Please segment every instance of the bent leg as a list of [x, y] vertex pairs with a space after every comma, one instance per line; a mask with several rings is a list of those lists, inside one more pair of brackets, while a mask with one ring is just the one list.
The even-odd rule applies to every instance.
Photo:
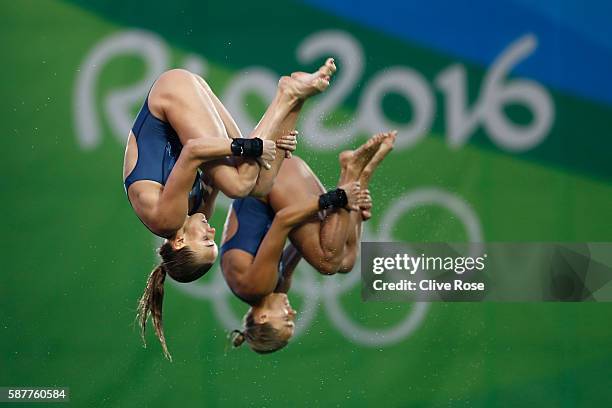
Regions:
[[223, 123], [226, 130], [227, 134], [230, 138], [243, 138], [239, 128], [231, 115], [216, 95], [212, 90], [209, 85], [201, 76], [194, 74], [196, 78], [202, 87], [210, 98], [218, 114]]
[[[299, 112], [305, 99], [304, 95], [295, 92], [282, 78], [274, 98], [256, 127], [250, 135], [251, 139], [257, 137], [262, 139], [276, 141], [280, 136], [288, 134], [295, 126]], [[271, 169], [259, 171], [254, 183], [244, 187], [240, 191], [224, 192], [232, 198], [236, 198], [250, 195], [262, 197], [268, 193], [284, 158], [284, 151], [277, 150], [276, 159], [271, 164]], [[208, 96], [215, 108], [229, 136], [233, 138], [238, 138], [242, 137], [240, 130], [231, 115], [206, 82], [202, 77], [194, 75], [203, 90]], [[216, 185], [223, 184], [226, 179], [231, 176], [231, 170], [225, 168], [237, 164], [235, 159], [234, 163], [230, 163], [218, 161], [205, 166], [203, 169], [209, 178], [211, 184]]]
[[397, 133], [395, 130], [391, 132], [382, 133], [383, 139], [375, 154], [364, 168], [359, 177], [360, 185], [362, 189], [361, 193], [364, 205], [359, 213], [352, 213], [354, 229], [349, 235], [344, 251], [345, 256], [342, 261], [338, 272], [345, 273], [351, 271], [356, 261], [362, 230], [362, 222], [370, 217], [372, 205], [368, 189], [370, 181], [376, 169], [393, 148]]
[[362, 230], [362, 218], [359, 212], [351, 212], [351, 224], [348, 235], [347, 240], [343, 249], [343, 257], [340, 262], [337, 272], [340, 273], [349, 273], [353, 268], [357, 258], [357, 254], [359, 250]]
[[158, 78], [149, 95], [149, 107], [152, 113], [159, 118], [170, 123], [172, 127], [177, 133], [182, 145], [186, 145], [189, 139], [211, 137], [224, 139], [228, 137], [224, 124], [210, 97], [198, 83], [194, 76], [190, 72], [180, 69], [176, 69], [165, 72]]
[[[280, 136], [289, 134], [294, 129], [304, 101], [291, 96], [279, 83], [279, 87], [272, 102], [268, 107], [262, 118], [249, 137], [252, 138], [258, 137], [264, 139], [277, 140]], [[251, 196], [262, 197], [268, 194], [285, 156], [284, 151], [277, 149], [275, 161], [271, 163], [271, 169], [260, 171], [255, 184], [250, 193]], [[228, 134], [232, 138], [242, 138], [240, 130], [229, 112], [204, 80], [203, 78], [197, 76], [198, 80], [209, 95], [220, 117], [224, 124]]]
[[[323, 220], [316, 216], [297, 226], [290, 233], [291, 242], [302, 255], [305, 260], [321, 273], [330, 274], [337, 272], [345, 255], [344, 250], [350, 230], [351, 217], [349, 211], [342, 209], [326, 214]], [[283, 163], [283, 166], [269, 196], [269, 203], [277, 213], [297, 202], [315, 199], [321, 194], [326, 192], [324, 188], [307, 164], [296, 156], [290, 160]], [[346, 178], [342, 174], [340, 184], [345, 184]]]
[[[149, 103], [156, 116], [168, 121], [177, 132], [183, 145], [191, 138], [204, 137], [241, 137], [240, 131], [232, 117], [212, 91], [204, 79], [187, 71], [178, 69], [162, 74], [151, 91]], [[289, 77], [280, 78], [278, 90], [273, 101], [250, 136], [275, 141], [282, 135], [288, 134], [295, 126], [300, 109], [305, 99], [329, 87], [329, 77], [336, 69], [333, 60], [329, 59], [318, 71], [312, 74], [296, 73]], [[284, 158], [284, 152], [277, 152], [277, 157], [270, 170], [261, 172], [257, 164], [249, 160], [220, 160], [206, 164], [202, 167], [208, 177], [207, 182], [233, 198], [247, 196], [251, 191], [255, 195], [262, 196], [268, 193]]]
[[[329, 58], [315, 73], [310, 74], [299, 72], [294, 73], [289, 77], [282, 77], [275, 97], [271, 104], [251, 135], [251, 137], [261, 137], [266, 134], [276, 140], [281, 136], [289, 134], [295, 128], [299, 114], [304, 103], [307, 98], [326, 89], [329, 85], [330, 76], [335, 73], [336, 67], [333, 59]], [[251, 195], [262, 197], [269, 193], [285, 158], [284, 151], [277, 150], [276, 158], [269, 172], [261, 172]], [[275, 113], [278, 105], [283, 106], [283, 101], [291, 96], [293, 102], [289, 111], [285, 112], [279, 109], [280, 113]]]
[[[267, 171], [261, 171], [251, 194], [256, 197], [264, 197], [269, 193], [274, 183], [281, 166], [285, 158], [285, 152], [277, 148], [275, 160], [271, 163], [271, 168]], [[287, 115], [276, 128], [270, 130], [272, 136], [276, 138], [276, 139], [283, 135], [288, 135], [291, 131], [295, 130], [296, 123], [303, 104], [301, 101]], [[253, 133], [254, 135], [259, 129], [259, 124]]]
[[[332, 274], [352, 268], [356, 255], [361, 234], [360, 218], [345, 209], [341, 209], [332, 213], [325, 214], [323, 219], [315, 219], [298, 226], [291, 232], [290, 237], [293, 244], [302, 254], [305, 260], [321, 273], [326, 274]], [[279, 211], [292, 203], [322, 194], [326, 191], [317, 177], [306, 163], [297, 157], [284, 163], [283, 167], [269, 196], [269, 203], [275, 211]], [[338, 186], [358, 180], [364, 169], [377, 152], [384, 139], [384, 135], [375, 135], [354, 151], [345, 151], [340, 156], [341, 173]]]
[[[219, 140], [219, 143], [228, 143], [229, 139], [224, 124], [209, 95], [198, 82], [195, 76], [186, 70], [171, 70], [161, 75], [149, 94], [149, 106], [153, 114], [168, 122], [176, 132], [182, 144], [186, 145], [190, 139], [201, 138], [211, 138]], [[222, 191], [227, 195], [232, 197], [244, 195], [254, 186], [259, 172], [259, 167], [255, 162], [245, 160], [237, 165], [229, 165], [223, 166], [223, 174], [218, 174], [213, 181], [214, 186]], [[209, 170], [213, 167], [211, 162], [205, 167]], [[213, 176], [211, 169], [209, 176]]]

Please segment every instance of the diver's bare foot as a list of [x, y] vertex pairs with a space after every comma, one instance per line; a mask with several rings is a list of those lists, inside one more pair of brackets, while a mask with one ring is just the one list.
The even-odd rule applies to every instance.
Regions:
[[351, 151], [351, 150], [344, 151], [339, 155], [339, 159], [343, 174], [345, 176], [347, 181], [357, 180], [364, 169], [378, 151], [381, 144], [384, 140], [384, 134], [377, 134], [372, 137], [365, 143], [355, 150]]
[[367, 189], [373, 173], [377, 167], [392, 149], [393, 149], [394, 143], [396, 139], [397, 131], [394, 131], [378, 134], [383, 136], [383, 139], [378, 148], [378, 149], [371, 159], [364, 168], [359, 177], [359, 180], [363, 189]]
[[365, 221], [369, 220], [372, 216], [372, 209], [373, 205], [371, 196], [369, 190], [365, 189], [361, 189], [358, 198], [358, 203], [362, 220]]
[[315, 73], [297, 72], [292, 73], [290, 77], [284, 75], [279, 82], [279, 88], [287, 95], [303, 101], [309, 97], [324, 91], [329, 85], [330, 78], [336, 71], [335, 63], [333, 58], [328, 58], [323, 66], [321, 66]]

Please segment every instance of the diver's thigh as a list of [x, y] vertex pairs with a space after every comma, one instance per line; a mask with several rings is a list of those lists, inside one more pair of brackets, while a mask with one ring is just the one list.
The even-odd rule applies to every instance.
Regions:
[[311, 265], [315, 260], [320, 259], [323, 255], [320, 238], [321, 223], [319, 219], [317, 218], [302, 224], [292, 230], [289, 236], [290, 240], [293, 245], [302, 255]]
[[239, 128], [230, 113], [212, 90], [208, 83], [200, 76], [194, 74], [196, 78], [200, 83], [209, 96], [220, 117], [222, 120], [226, 130], [228, 134], [231, 138], [243, 138]]
[[294, 203], [309, 199], [313, 196], [318, 196], [326, 191], [325, 190], [317, 177], [303, 160], [296, 156], [292, 158], [284, 161], [273, 186], [268, 196], [268, 202], [275, 212], [277, 212], [286, 207]]
[[175, 69], [162, 74], [153, 87], [149, 95], [149, 108], [152, 114], [169, 123], [176, 132], [183, 145], [190, 139], [208, 137], [228, 138], [223, 122], [209, 96], [192, 74], [185, 70]]

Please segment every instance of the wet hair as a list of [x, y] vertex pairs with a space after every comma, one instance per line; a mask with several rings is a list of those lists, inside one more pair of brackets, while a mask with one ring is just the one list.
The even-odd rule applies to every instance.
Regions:
[[140, 327], [140, 333], [144, 344], [146, 348], [145, 334], [147, 321], [150, 315], [152, 316], [154, 330], [161, 344], [164, 355], [168, 360], [173, 361], [167, 347], [163, 329], [162, 316], [162, 311], [164, 292], [164, 283], [166, 274], [178, 282], [185, 283], [195, 281], [206, 273], [211, 267], [213, 263], [198, 264], [194, 253], [187, 246], [175, 251], [169, 242], [165, 242], [158, 251], [163, 261], [151, 272], [148, 278], [144, 292], [138, 303], [136, 318]]
[[240, 346], [246, 341], [252, 350], [260, 354], [268, 354], [279, 350], [283, 348], [288, 344], [288, 340], [281, 339], [279, 330], [275, 329], [271, 324], [267, 322], [259, 324], [255, 322], [252, 312], [249, 312], [245, 318], [244, 331], [234, 330], [230, 333], [232, 346], [236, 348]]

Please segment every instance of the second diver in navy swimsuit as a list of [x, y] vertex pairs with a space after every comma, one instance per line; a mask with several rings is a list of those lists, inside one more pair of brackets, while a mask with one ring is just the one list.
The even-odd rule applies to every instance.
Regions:
[[[221, 265], [226, 282], [234, 294], [250, 306], [244, 318], [244, 328], [233, 332], [233, 344], [237, 347], [246, 341], [251, 349], [259, 353], [270, 353], [286, 346], [294, 331], [294, 320], [296, 313], [291, 307], [286, 294], [290, 288], [292, 272], [302, 257], [319, 272], [326, 275], [349, 272], [354, 266], [360, 241], [362, 221], [370, 219], [372, 204], [368, 188], [373, 172], [394, 146], [396, 131], [375, 135], [357, 150], [340, 153], [340, 178], [336, 189], [326, 192], [318, 178], [306, 163], [297, 157], [284, 161], [269, 194], [261, 199], [251, 197], [235, 200], [228, 214], [221, 247]], [[284, 249], [287, 236], [292, 244]]]

